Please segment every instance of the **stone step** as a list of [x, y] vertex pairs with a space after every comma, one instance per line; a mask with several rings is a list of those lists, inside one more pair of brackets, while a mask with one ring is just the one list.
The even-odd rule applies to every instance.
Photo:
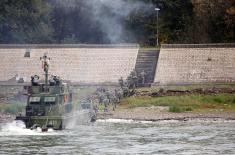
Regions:
[[146, 76], [146, 81], [144, 82], [148, 83], [152, 83], [154, 80], [155, 73], [157, 61], [158, 59], [158, 52], [156, 51], [152, 51], [140, 50], [138, 53], [137, 59], [135, 67], [135, 69], [138, 75], [140, 75], [140, 74], [143, 70], [145, 71], [147, 75]]
[[155, 64], [146, 64], [140, 65], [142, 64], [136, 64], [135, 68], [137, 69], [140, 68], [151, 68], [149, 69], [155, 68], [155, 66], [154, 68]]
[[138, 58], [136, 62], [155, 62], [157, 58], [153, 58], [155, 59], [151, 58], [146, 59], [148, 58], [142, 59], [139, 58], [139, 60]]
[[135, 68], [137, 69], [135, 70], [143, 70], [147, 71], [148, 70], [152, 70], [150, 71], [154, 70], [154, 67], [152, 66], [143, 66], [145, 67], [140, 66]]
[[138, 54], [139, 59], [140, 58], [145, 57], [149, 58], [150, 57], [157, 57], [157, 55], [156, 54], [152, 55], [144, 55]]
[[149, 51], [139, 50], [140, 54], [146, 54], [153, 53], [157, 53], [157, 51]]
[[146, 58], [153, 57], [157, 57], [157, 55], [153, 54], [155, 55], [138, 55], [139, 58], [141, 58], [148, 57]]
[[153, 58], [158, 56], [156, 55], [138, 55], [139, 58], [149, 58], [153, 57]]
[[137, 70], [137, 73], [140, 73], [144, 70], [146, 74], [147, 73], [153, 73], [155, 71], [151, 70], [142, 69], [141, 70]]
[[148, 55], [144, 55], [140, 54], [137, 56], [142, 57], [157, 57], [157, 55], [156, 54]]
[[145, 63], [149, 63], [150, 64], [155, 63], [156, 59], [151, 59], [153, 60], [150, 59], [146, 60], [148, 59], [144, 60], [138, 60], [135, 62], [141, 64]]
[[157, 58], [151, 59], [153, 58], [149, 59], [139, 59], [135, 62], [152, 62], [156, 61]]
[[150, 63], [150, 64], [155, 62], [157, 60], [153, 59], [152, 60], [150, 59], [146, 60], [138, 60], [135, 62], [140, 64], [145, 63]]
[[153, 72], [154, 70], [153, 69], [143, 68], [137, 68], [136, 71], [138, 72], [142, 72], [144, 70], [146, 72]]

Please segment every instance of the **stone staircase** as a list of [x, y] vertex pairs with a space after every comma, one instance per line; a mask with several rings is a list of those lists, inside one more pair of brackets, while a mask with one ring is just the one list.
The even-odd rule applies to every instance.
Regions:
[[145, 82], [143, 85], [141, 78], [139, 78], [140, 80], [138, 82], [138, 87], [151, 86], [151, 85], [154, 81], [154, 77], [155, 75], [156, 69], [159, 53], [159, 51], [153, 50], [142, 50], [140, 49], [138, 53], [135, 69], [137, 73], [138, 77], [141, 77], [141, 71], [142, 73], [144, 69], [145, 75]]

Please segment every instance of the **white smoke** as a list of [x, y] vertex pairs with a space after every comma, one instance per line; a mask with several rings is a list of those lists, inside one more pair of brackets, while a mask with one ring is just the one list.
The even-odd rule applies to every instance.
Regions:
[[85, 5], [84, 9], [88, 9], [83, 11], [87, 13], [88, 15], [89, 13], [88, 20], [93, 22], [89, 24], [96, 24], [101, 30], [105, 35], [106, 39], [110, 41], [112, 43], [118, 43], [125, 42], [124, 38], [130, 38], [131, 36], [127, 37], [125, 25], [125, 19], [127, 19], [131, 13], [141, 10], [145, 12], [153, 11], [153, 5], [149, 3], [148, 4], [143, 2], [139, 0], [54, 0], [56, 5], [60, 5], [64, 7], [64, 8], [71, 9], [76, 8], [77, 5]]
[[148, 7], [145, 3], [139, 2], [132, 2], [124, 0], [87, 0], [86, 3], [91, 7], [92, 17], [94, 21], [98, 23], [101, 27], [104, 34], [106, 34], [107, 39], [110, 40], [111, 43], [122, 42], [125, 34], [125, 29], [123, 24], [121, 20], [127, 18], [133, 11], [141, 9]]

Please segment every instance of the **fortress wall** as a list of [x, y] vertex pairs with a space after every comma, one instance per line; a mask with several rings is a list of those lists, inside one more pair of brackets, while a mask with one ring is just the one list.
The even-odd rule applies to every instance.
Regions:
[[216, 46], [205, 46], [203, 45], [199, 46], [195, 46], [191, 45], [180, 47], [182, 46], [171, 46], [163, 45], [162, 49], [161, 49], [155, 76], [155, 85], [167, 85], [171, 84], [175, 85], [184, 84], [188, 84], [211, 83], [231, 83], [235, 82], [235, 47], [229, 46], [228, 47], [220, 45]]
[[[129, 46], [118, 46], [112, 47], [110, 46], [94, 47], [95, 46], [87, 47], [80, 46], [76, 47], [70, 46], [66, 47], [46, 46], [38, 46], [36, 47], [28, 45], [27, 47], [21, 47], [24, 45], [20, 46], [5, 48], [7, 47], [2, 48], [0, 47], [0, 52], [2, 60], [0, 62], [0, 81], [6, 81], [16, 76], [23, 77], [26, 81], [30, 81], [30, 77], [35, 74], [40, 75], [41, 79], [43, 76], [43, 71], [41, 65], [40, 57], [46, 52], [51, 59], [49, 73], [60, 76], [63, 80], [69, 80], [73, 82], [89, 83], [117, 82], [120, 77], [126, 78], [135, 67], [136, 60], [138, 52], [139, 47], [135, 45]], [[26, 50], [30, 51], [30, 57], [24, 57]]]

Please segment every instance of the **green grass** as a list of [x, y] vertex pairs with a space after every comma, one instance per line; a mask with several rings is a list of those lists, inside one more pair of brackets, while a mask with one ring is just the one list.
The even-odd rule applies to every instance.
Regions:
[[182, 112], [186, 112], [193, 111], [193, 108], [189, 106], [188, 107], [184, 107], [173, 105], [175, 106], [170, 106], [169, 111], [170, 112], [178, 113]]
[[152, 106], [170, 106], [169, 111], [171, 112], [175, 112], [196, 111], [206, 111], [211, 110], [222, 109], [226, 111], [234, 111], [235, 113], [235, 94], [219, 94], [217, 95], [200, 95], [176, 96], [156, 97], [132, 97], [124, 99], [121, 103], [121, 106], [125, 108], [145, 107]]
[[25, 109], [25, 105], [21, 103], [18, 103], [14, 104], [0, 104], [0, 112], [4, 113], [8, 113], [13, 114], [22, 113]]

